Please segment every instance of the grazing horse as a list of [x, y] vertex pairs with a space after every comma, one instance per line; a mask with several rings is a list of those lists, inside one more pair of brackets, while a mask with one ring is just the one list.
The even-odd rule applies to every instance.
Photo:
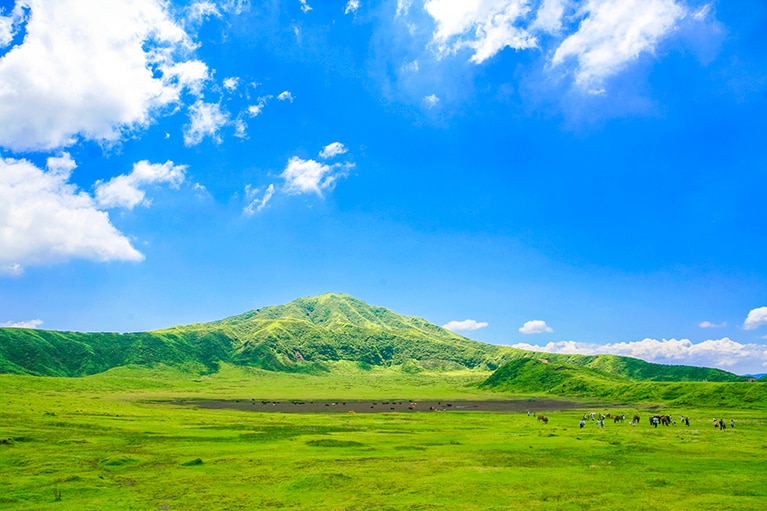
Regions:
[[616, 415], [614, 418], [614, 423], [621, 422], [623, 422], [625, 419], [625, 415]]
[[633, 417], [632, 421], [635, 423], [638, 423], [640, 420], [640, 416], [637, 414], [636, 413]]
[[547, 424], [549, 419], [544, 415], [538, 415], [537, 420], [541, 421], [545, 424]]

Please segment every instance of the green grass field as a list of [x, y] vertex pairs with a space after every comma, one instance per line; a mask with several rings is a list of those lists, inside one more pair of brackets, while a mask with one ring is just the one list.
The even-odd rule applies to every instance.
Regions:
[[[707, 401], [688, 408], [649, 403], [628, 406], [584, 404], [582, 409], [548, 413], [548, 425], [524, 414], [471, 412], [364, 414], [287, 414], [200, 409], [169, 404], [177, 399], [509, 399], [510, 395], [480, 390], [478, 385], [489, 373], [407, 373], [389, 370], [362, 371], [341, 364], [327, 375], [285, 374], [225, 366], [217, 373], [203, 376], [174, 369], [121, 368], [85, 378], [48, 378], [0, 375], [0, 510], [151, 510], [310, 509], [334, 510], [487, 509], [582, 509], [603, 506], [639, 509], [760, 509], [767, 500], [767, 403], [750, 403], [748, 408], [718, 408]], [[642, 422], [636, 427], [607, 420], [603, 430], [590, 421], [583, 430], [577, 424], [584, 411], [641, 414]], [[656, 412], [691, 416], [692, 426], [651, 427], [646, 417]], [[712, 426], [712, 417], [734, 419], [737, 427], [719, 431]]]

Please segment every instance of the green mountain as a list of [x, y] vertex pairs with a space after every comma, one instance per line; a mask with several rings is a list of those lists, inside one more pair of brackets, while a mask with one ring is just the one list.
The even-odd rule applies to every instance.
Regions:
[[615, 402], [638, 402], [673, 403], [677, 405], [742, 406], [767, 403], [767, 386], [757, 383], [743, 383], [748, 379], [719, 370], [685, 366], [668, 366], [653, 364], [630, 358], [608, 356], [586, 357], [550, 355], [546, 357], [515, 359], [502, 366], [480, 385], [484, 389], [515, 393], [544, 393], [572, 397], [578, 397]]
[[473, 341], [416, 317], [401, 316], [388, 309], [369, 305], [349, 295], [327, 294], [295, 300], [285, 305], [266, 307], [218, 321], [181, 326], [156, 331], [133, 333], [87, 333], [8, 328], [0, 328], [0, 373], [59, 376], [83, 376], [130, 364], [141, 365], [162, 364], [214, 372], [221, 362], [278, 371], [313, 372], [329, 370], [335, 361], [351, 361], [363, 369], [376, 366], [397, 367], [404, 371], [438, 371], [464, 369], [496, 371], [484, 384], [488, 388], [559, 392], [622, 382], [645, 381], [744, 381], [741, 377], [719, 370], [685, 366], [664, 366], [630, 358], [604, 355], [591, 357], [536, 353]]
[[522, 351], [473, 341], [418, 318], [402, 316], [382, 307], [374, 307], [348, 295], [326, 294], [314, 297], [302, 298], [285, 305], [266, 307], [214, 322], [189, 325], [142, 333], [84, 333], [8, 328], [0, 329], [0, 372], [38, 375], [79, 376], [101, 372], [114, 367], [131, 364], [197, 365], [213, 372], [221, 362], [279, 371], [323, 371], [328, 362], [346, 360], [358, 363], [360, 367], [396, 365], [411, 371], [459, 369], [493, 370]]

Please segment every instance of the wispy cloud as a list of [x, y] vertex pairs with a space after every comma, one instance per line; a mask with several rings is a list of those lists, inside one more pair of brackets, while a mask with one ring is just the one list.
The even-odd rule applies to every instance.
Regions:
[[285, 90], [277, 96], [278, 100], [283, 101], [288, 101], [291, 103], [293, 102], [294, 98], [291, 92], [286, 90]]
[[454, 54], [463, 49], [467, 49], [472, 53], [470, 61], [480, 64], [493, 56], [503, 49], [509, 47], [517, 50], [536, 47], [536, 39], [526, 30], [518, 26], [519, 22], [525, 19], [530, 10], [528, 0], [487, 0], [480, 2], [456, 2], [452, 0], [426, 0], [424, 8], [434, 20], [436, 25], [432, 42], [439, 56]]
[[147, 206], [152, 202], [146, 198], [146, 193], [143, 188], [147, 185], [164, 183], [169, 185], [173, 188], [178, 188], [184, 182], [187, 165], [175, 165], [171, 160], [161, 164], [153, 164], [144, 160], [134, 164], [131, 174], [123, 174], [115, 177], [106, 182], [97, 181], [95, 187], [95, 199], [101, 207], [109, 208], [120, 207], [131, 209], [138, 205]]
[[230, 92], [235, 91], [239, 85], [239, 81], [240, 81], [238, 77], [226, 77], [222, 82], [224, 89]]
[[188, 146], [192, 146], [201, 143], [204, 138], [209, 137], [216, 143], [221, 143], [222, 140], [219, 133], [220, 129], [229, 123], [229, 115], [225, 112], [221, 110], [221, 106], [217, 103], [207, 103], [199, 100], [189, 108], [190, 123], [184, 128], [184, 143]]
[[714, 367], [742, 374], [763, 372], [767, 364], [767, 346], [759, 344], [742, 344], [725, 337], [717, 340], [708, 340], [696, 344], [687, 339], [668, 339], [659, 340], [647, 338], [640, 341], [605, 344], [580, 343], [573, 341], [565, 341], [553, 342], [540, 346], [523, 343], [512, 345], [516, 348], [552, 353], [589, 355], [608, 354], [632, 357], [655, 363], [692, 365], [706, 367]]
[[709, 321], [702, 321], [699, 325], [700, 328], [723, 328], [727, 326], [727, 322], [718, 323], [714, 323]]
[[[688, 18], [695, 23], [705, 23], [709, 10], [704, 7], [692, 14], [685, 0], [570, 0], [482, 0], [471, 2], [459, 2], [451, 0], [425, 0], [423, 11], [410, 8], [412, 3], [399, 0], [395, 19], [405, 23], [413, 37], [422, 33], [431, 20], [434, 28], [426, 46], [439, 61], [450, 57], [465, 58], [477, 65], [484, 64], [506, 49], [517, 51], [537, 50], [544, 55], [545, 69], [557, 76], [571, 76], [578, 89], [587, 92], [605, 89], [607, 79], [619, 73], [643, 55], [654, 55], [658, 47]], [[431, 19], [425, 22], [421, 16], [422, 11]]]
[[309, 7], [307, 0], [299, 0], [301, 7], [301, 9], [305, 14], [314, 9], [310, 6]]
[[644, 53], [652, 53], [660, 40], [673, 31], [677, 24], [686, 14], [686, 9], [675, 0], [589, 0], [583, 8], [585, 15], [577, 31], [566, 38], [556, 50], [551, 60], [552, 66], [559, 66], [571, 58], [577, 61], [575, 72], [575, 82], [585, 90], [590, 90], [601, 85], [602, 81], [624, 69], [626, 65]]
[[249, 217], [262, 211], [270, 201], [275, 192], [275, 188], [273, 184], [269, 184], [261, 196], [261, 189], [257, 188], [253, 188], [249, 185], [246, 185], [245, 189], [246, 205], [243, 209], [243, 215]]
[[434, 94], [432, 94], [423, 98], [424, 103], [428, 108], [432, 108], [436, 106], [439, 102], [440, 98]]
[[355, 14], [359, 8], [360, 4], [359, 0], [348, 0], [348, 1], [345, 7], [344, 14]]
[[453, 331], [472, 331], [487, 327], [489, 323], [485, 322], [479, 322], [475, 320], [471, 319], [467, 319], [462, 321], [451, 321], [444, 325], [443, 324], [443, 328]]
[[32, 319], [34, 320], [15, 322], [9, 322], [1, 323], [0, 327], [9, 328], [18, 328], [35, 329], [42, 325], [43, 321], [39, 319]]
[[519, 328], [519, 332], [526, 334], [552, 333], [553, 329], [547, 325], [545, 321], [541, 320], [533, 320], [525, 322], [523, 326]]

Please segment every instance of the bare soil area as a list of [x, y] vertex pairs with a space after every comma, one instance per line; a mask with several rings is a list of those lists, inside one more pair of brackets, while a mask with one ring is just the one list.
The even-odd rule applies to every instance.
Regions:
[[365, 401], [301, 401], [297, 400], [279, 401], [250, 399], [246, 400], [194, 400], [174, 401], [173, 404], [210, 409], [235, 409], [262, 412], [297, 413], [382, 413], [403, 412], [407, 413], [426, 412], [465, 412], [469, 411], [492, 412], [528, 412], [532, 413], [583, 408], [586, 404], [552, 399], [494, 400], [471, 400], [421, 401], [399, 400]]

